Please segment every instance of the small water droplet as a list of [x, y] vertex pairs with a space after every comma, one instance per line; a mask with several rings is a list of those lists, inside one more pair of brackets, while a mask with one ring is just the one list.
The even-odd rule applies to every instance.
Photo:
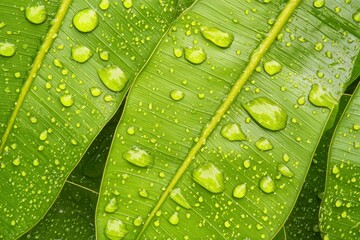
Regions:
[[13, 56], [16, 52], [16, 46], [14, 44], [6, 42], [0, 42], [0, 55], [5, 57], [9, 57]]
[[334, 174], [338, 174], [340, 171], [339, 167], [335, 164], [332, 169], [332, 173]]
[[264, 68], [265, 72], [269, 75], [272, 76], [280, 72], [281, 72], [282, 68], [282, 65], [278, 62], [275, 60], [270, 60], [272, 61], [268, 61], [264, 63]]
[[107, 51], [100, 51], [99, 54], [100, 59], [105, 60], [103, 61], [108, 61], [109, 59], [109, 52]]
[[205, 52], [202, 48], [198, 47], [193, 47], [191, 48], [185, 48], [185, 58], [190, 62], [194, 64], [200, 64], [205, 61], [207, 56]]
[[359, 23], [360, 21], [360, 9], [359, 9], [352, 15], [354, 16], [352, 16], [354, 21]]
[[134, 147], [123, 153], [122, 157], [128, 162], [140, 167], [146, 167], [152, 164], [152, 159], [150, 155], [144, 150], [141, 149], [137, 147]]
[[300, 96], [297, 101], [298, 104], [300, 105], [304, 105], [306, 100], [306, 97], [304, 96]]
[[190, 209], [191, 207], [187, 200], [186, 199], [183, 195], [180, 188], [175, 188], [177, 189], [173, 189], [170, 193], [170, 198], [178, 204], [183, 207], [187, 209]]
[[105, 233], [106, 237], [112, 240], [119, 240], [125, 237], [125, 236], [128, 232], [128, 231], [125, 225], [121, 220], [117, 219], [113, 219], [107, 221], [104, 233]]
[[247, 170], [251, 165], [251, 161], [249, 159], [245, 159], [247, 160], [244, 160], [243, 165]]
[[47, 11], [45, 6], [43, 5], [36, 5], [38, 6], [33, 6], [27, 7], [27, 9], [25, 11], [25, 17], [32, 23], [36, 24], [40, 24], [44, 22], [46, 20], [47, 16]]
[[267, 139], [263, 137], [259, 138], [255, 143], [255, 145], [259, 150], [263, 151], [267, 151], [273, 149], [273, 145], [271, 144], [270, 140]]
[[179, 219], [178, 214], [179, 213], [175, 212], [169, 217], [168, 221], [173, 225], [177, 225], [179, 223]]
[[115, 92], [119, 92], [123, 90], [125, 86], [128, 81], [128, 77], [127, 76], [118, 66], [112, 65], [98, 70], [98, 74], [100, 78], [106, 87], [111, 90]]
[[243, 132], [239, 124], [235, 123], [228, 123], [224, 125], [221, 130], [221, 135], [227, 139], [231, 141], [238, 141], [247, 140], [247, 137]]
[[360, 124], [353, 124], [353, 129], [356, 131], [360, 130]]
[[214, 27], [208, 27], [205, 26], [201, 27], [201, 32], [204, 37], [212, 42], [216, 45], [223, 48], [228, 48], [232, 43], [234, 38], [233, 34], [222, 31]]
[[331, 93], [326, 91], [326, 89], [322, 87], [318, 84], [313, 84], [311, 88], [311, 90], [308, 96], [309, 101], [314, 105], [320, 107], [327, 107], [328, 109], [332, 109], [337, 105], [337, 101], [335, 99], [331, 94]]
[[175, 56], [175, 57], [179, 58], [183, 56], [183, 50], [179, 48], [175, 48], [174, 47], [173, 52]]
[[147, 190], [145, 189], [139, 189], [139, 192], [138, 192], [141, 197], [147, 198], [149, 195]]
[[224, 179], [223, 174], [213, 163], [209, 162], [199, 166], [194, 170], [192, 175], [195, 182], [196, 182], [212, 193], [219, 193], [223, 191], [224, 191], [225, 187], [224, 186]]
[[80, 63], [83, 63], [87, 61], [92, 56], [92, 52], [91, 51], [88, 47], [81, 45], [77, 45], [72, 48], [71, 53], [72, 59]]
[[12, 161], [13, 165], [18, 166], [20, 165], [21, 161], [19, 157], [18, 157]]
[[266, 193], [271, 193], [275, 192], [276, 188], [276, 185], [272, 178], [268, 175], [262, 177], [260, 181], [259, 186], [262, 191]]
[[123, 0], [123, 6], [128, 9], [132, 7], [133, 5], [133, 1], [131, 0]]
[[142, 220], [143, 221], [141, 216], [138, 216], [135, 220], [134, 218], [133, 224], [136, 226], [140, 226], [142, 224]]
[[102, 10], [107, 10], [110, 6], [109, 0], [101, 0], [99, 4], [99, 8]]
[[233, 195], [235, 198], [239, 198], [239, 199], [244, 197], [246, 194], [247, 190], [246, 183], [242, 183], [244, 184], [240, 184], [235, 187], [233, 191]]
[[101, 95], [102, 94], [102, 90], [101, 89], [96, 87], [92, 87], [91, 89], [90, 87], [90, 91], [92, 95], [92, 96], [97, 97]]
[[325, 4], [325, 0], [314, 0], [313, 2], [313, 6], [317, 8], [320, 8], [324, 6]]
[[173, 90], [170, 94], [170, 96], [173, 100], [178, 101], [179, 101], [185, 97], [185, 93], [181, 91], [177, 90]]
[[265, 128], [269, 129], [274, 131], [284, 129], [286, 126], [288, 117], [286, 111], [277, 103], [265, 97], [261, 97], [254, 99], [243, 105], [245, 109], [256, 121], [258, 123]]
[[45, 141], [47, 139], [48, 135], [48, 131], [46, 130], [44, 130], [44, 131], [40, 133], [39, 138], [40, 140]]
[[105, 207], [105, 211], [109, 213], [113, 213], [114, 212], [118, 209], [117, 202], [116, 198], [112, 198]]
[[60, 100], [61, 104], [66, 107], [71, 107], [74, 103], [74, 99], [72, 95], [70, 94], [66, 94], [62, 96], [61, 95]]
[[81, 32], [90, 32], [92, 31], [98, 26], [99, 22], [98, 16], [96, 12], [92, 9], [88, 8], [79, 11], [74, 15], [73, 19], [73, 23], [76, 29]]
[[294, 174], [286, 165], [282, 164], [278, 164], [277, 168], [278, 172], [279, 172], [284, 176], [289, 178], [293, 178], [294, 176]]

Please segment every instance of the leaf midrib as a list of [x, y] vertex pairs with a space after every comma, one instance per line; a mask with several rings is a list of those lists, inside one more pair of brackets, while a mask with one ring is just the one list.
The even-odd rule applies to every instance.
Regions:
[[288, 21], [295, 10], [302, 0], [289, 0], [278, 16], [277, 20], [264, 39], [250, 57], [248, 64], [240, 76], [231, 89], [226, 98], [208, 124], [207, 123], [200, 135], [199, 140], [190, 150], [183, 163], [179, 168], [163, 193], [153, 209], [149, 214], [137, 238], [139, 240], [155, 215], [165, 201], [172, 190], [180, 179], [195, 157], [197, 153], [206, 142], [207, 139], [231, 106], [234, 100], [236, 99], [242, 88], [252, 74], [264, 55], [271, 46], [280, 32]]
[[56, 38], [56, 35], [59, 30], [71, 4], [72, 0], [62, 0], [58, 10], [52, 22], [54, 23], [50, 28], [45, 37], [34, 60], [31, 68], [24, 83], [15, 105], [14, 109], [8, 121], [8, 123], [1, 139], [0, 154], [1, 154], [3, 150], [18, 115], [21, 107], [37, 74], [46, 55], [52, 44]]

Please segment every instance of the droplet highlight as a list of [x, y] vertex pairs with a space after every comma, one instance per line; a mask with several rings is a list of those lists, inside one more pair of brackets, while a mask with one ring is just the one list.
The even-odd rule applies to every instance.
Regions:
[[123, 153], [122, 157], [127, 161], [130, 163], [139, 167], [146, 167], [152, 164], [152, 159], [150, 155], [144, 150], [141, 149], [137, 147], [134, 147]]
[[176, 202], [176, 203], [184, 208], [189, 209], [191, 208], [191, 206], [183, 195], [180, 188], [176, 188], [171, 191], [169, 196], [170, 196], [171, 199]]
[[262, 191], [266, 193], [272, 193], [276, 191], [276, 185], [272, 178], [268, 175], [267, 175], [263, 177], [262, 177], [260, 181], [259, 186]]
[[264, 151], [268, 151], [274, 148], [273, 147], [273, 146], [271, 142], [269, 142], [271, 141], [265, 138], [266, 137], [262, 137], [258, 139], [255, 143], [255, 145], [259, 150]]
[[91, 55], [92, 57], [92, 53], [91, 51], [88, 47], [81, 45], [77, 45], [72, 48], [71, 53], [72, 59], [80, 63], [83, 63], [90, 59]]
[[168, 218], [168, 221], [173, 225], [177, 225], [179, 223], [179, 219], [178, 214], [179, 213], [175, 212]]
[[228, 48], [232, 43], [234, 39], [234, 38], [233, 34], [222, 31], [220, 29], [213, 27], [208, 27], [205, 26], [201, 27], [201, 32], [204, 37], [212, 42], [216, 45], [223, 48]]
[[198, 47], [194, 47], [190, 48], [185, 48], [185, 58], [190, 62], [194, 64], [199, 64], [203, 63], [206, 59], [207, 56], [205, 52], [202, 48]]
[[43, 5], [36, 5], [38, 6], [33, 6], [27, 7], [25, 11], [25, 15], [26, 19], [35, 24], [39, 24], [44, 23], [47, 17], [47, 11], [45, 6]]
[[116, 198], [112, 198], [105, 207], [105, 211], [109, 213], [113, 213], [114, 212], [118, 209], [117, 202]]
[[98, 74], [100, 78], [106, 87], [112, 91], [117, 92], [119, 92], [123, 90], [128, 81], [128, 77], [127, 76], [118, 66], [112, 65], [98, 70]]
[[173, 90], [170, 94], [170, 96], [173, 100], [178, 101], [179, 101], [185, 97], [185, 93], [181, 91], [177, 90]]
[[235, 123], [228, 123], [224, 125], [221, 130], [221, 135], [225, 138], [231, 141], [240, 141], [247, 140], [247, 137], [242, 130], [239, 124]]
[[219, 193], [225, 190], [224, 181], [223, 173], [213, 164], [214, 163], [209, 162], [208, 163], [201, 165], [194, 170], [192, 176], [195, 182], [196, 182], [209, 191], [213, 193]]
[[264, 63], [264, 68], [265, 72], [269, 75], [272, 76], [281, 72], [282, 70], [282, 65], [278, 62], [275, 60], [270, 60], [272, 61], [268, 61]]
[[337, 104], [337, 103], [336, 99], [332, 96], [330, 92], [326, 91], [326, 89], [322, 87], [318, 84], [313, 84], [311, 88], [311, 90], [308, 96], [309, 101], [314, 105], [320, 107], [325, 107], [329, 109], [333, 109]]
[[107, 221], [104, 233], [105, 233], [106, 237], [112, 240], [119, 240], [125, 237], [128, 232], [128, 231], [125, 224], [120, 220], [118, 219], [113, 219]]
[[284, 176], [289, 178], [293, 178], [294, 177], [294, 173], [284, 164], [278, 164], [277, 169], [280, 174]]
[[236, 186], [233, 190], [233, 197], [238, 198], [238, 199], [242, 198], [246, 195], [247, 189], [246, 183], [242, 183], [244, 184], [240, 184]]
[[14, 44], [6, 42], [0, 42], [0, 55], [5, 57], [9, 57], [13, 56], [16, 52], [16, 46]]
[[61, 104], [66, 107], [71, 107], [74, 103], [74, 99], [72, 95], [71, 94], [68, 94], [61, 96], [60, 99]]
[[75, 27], [78, 31], [86, 33], [92, 31], [98, 26], [99, 22], [98, 16], [96, 12], [92, 9], [88, 8], [89, 9], [85, 9], [81, 10], [74, 15], [73, 19], [73, 23]]

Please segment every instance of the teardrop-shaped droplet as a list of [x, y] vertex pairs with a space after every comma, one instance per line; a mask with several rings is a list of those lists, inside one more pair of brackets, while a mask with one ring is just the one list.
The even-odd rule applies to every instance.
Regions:
[[177, 225], [179, 223], [179, 219], [178, 214], [179, 213], [175, 212], [169, 217], [168, 221], [173, 225]]
[[115, 92], [119, 92], [123, 90], [125, 86], [128, 81], [128, 77], [127, 76], [118, 66], [112, 65], [98, 70], [98, 74], [100, 78], [106, 87], [111, 90]]
[[6, 42], [0, 42], [0, 55], [2, 56], [9, 57], [13, 56], [16, 52], [16, 46], [14, 44]]
[[202, 48], [198, 47], [193, 47], [191, 48], [185, 48], [185, 58], [190, 62], [194, 64], [200, 64], [205, 61], [207, 56], [205, 52]]
[[118, 209], [117, 202], [116, 198], [112, 198], [105, 207], [105, 211], [109, 213], [113, 213], [114, 212]]
[[278, 172], [284, 176], [289, 178], [293, 178], [294, 176], [294, 174], [286, 165], [282, 164], [278, 164], [277, 168]]
[[152, 164], [152, 159], [150, 155], [144, 150], [141, 149], [137, 147], [134, 147], [130, 149], [122, 154], [122, 157], [127, 161], [139, 167], [146, 167]]
[[98, 16], [96, 12], [92, 9], [88, 8], [86, 9], [84, 9], [77, 12], [73, 18], [73, 23], [76, 29], [80, 31], [81, 32], [90, 32], [92, 31], [98, 26], [99, 22]]
[[44, 22], [46, 20], [47, 16], [47, 11], [45, 6], [43, 5], [39, 5], [35, 6], [31, 6], [26, 8], [25, 13], [25, 17], [32, 23], [36, 24], [40, 24]]
[[170, 96], [173, 100], [178, 101], [179, 101], [185, 97], [185, 96], [184, 92], [177, 90], [173, 90], [170, 94]]
[[243, 132], [239, 124], [235, 123], [228, 123], [224, 125], [221, 130], [221, 135], [227, 139], [231, 141], [238, 141], [247, 140], [247, 137]]
[[72, 106], [74, 103], [74, 99], [72, 95], [70, 94], [66, 94], [60, 97], [60, 101], [63, 106], [68, 107]]
[[106, 226], [104, 232], [107, 238], [113, 240], [118, 240], [123, 239], [128, 232], [128, 231], [125, 224], [120, 220], [118, 219], [107, 220]]
[[246, 183], [242, 183], [244, 184], [240, 184], [235, 187], [233, 191], [233, 195], [235, 198], [239, 198], [239, 199], [244, 197], [246, 194], [247, 190]]
[[269, 129], [274, 131], [283, 129], [286, 127], [287, 123], [288, 116], [285, 110], [277, 103], [265, 97], [261, 97], [254, 99], [243, 105], [245, 109], [256, 121], [258, 123], [265, 128]]
[[269, 75], [272, 76], [280, 72], [281, 72], [282, 68], [282, 65], [278, 62], [275, 60], [270, 60], [272, 61], [268, 61], [264, 63], [264, 68], [265, 72]]
[[170, 198], [178, 204], [183, 207], [190, 210], [191, 206], [183, 195], [180, 188], [175, 188], [177, 189], [173, 189], [170, 193]]
[[271, 144], [270, 140], [267, 139], [263, 137], [259, 138], [255, 143], [255, 145], [259, 150], [263, 151], [267, 151], [273, 149], [273, 145]]
[[224, 186], [224, 179], [223, 174], [213, 163], [209, 162], [202, 165], [201, 165], [194, 170], [192, 175], [195, 182], [196, 182], [212, 193], [219, 193], [223, 191], [224, 191], [225, 187]]
[[202, 27], [201, 28], [201, 32], [204, 37], [212, 42], [216, 45], [223, 48], [228, 48], [232, 43], [234, 39], [234, 38], [233, 34], [222, 31], [214, 27], [208, 27], [204, 26]]
[[260, 181], [259, 186], [262, 191], [266, 193], [272, 193], [276, 191], [276, 185], [272, 178], [268, 175], [267, 175], [263, 177], [262, 177]]
[[337, 103], [336, 99], [332, 96], [330, 92], [329, 92], [318, 84], [313, 84], [311, 88], [311, 90], [308, 96], [309, 101], [314, 105], [320, 107], [325, 107], [331, 110], [332, 109], [337, 105]]
[[83, 63], [87, 61], [92, 55], [92, 54], [91, 50], [87, 47], [82, 45], [76, 45], [78, 46], [74, 46], [71, 51], [71, 55], [74, 60], [80, 63]]

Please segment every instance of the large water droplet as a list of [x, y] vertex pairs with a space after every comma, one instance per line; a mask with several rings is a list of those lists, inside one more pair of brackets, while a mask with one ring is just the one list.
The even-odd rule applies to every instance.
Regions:
[[354, 21], [359, 23], [360, 21], [360, 9], [358, 9], [353, 15], [353, 19]]
[[45, 141], [47, 139], [48, 135], [48, 131], [46, 130], [45, 130], [41, 132], [39, 136], [39, 139], [43, 141]]
[[326, 108], [333, 109], [337, 104], [337, 102], [335, 98], [331, 95], [331, 93], [326, 91], [326, 89], [322, 87], [318, 84], [313, 84], [311, 88], [311, 90], [308, 96], [309, 101], [314, 105], [320, 107], [328, 107]]
[[123, 0], [123, 6], [128, 9], [132, 7], [133, 5], [133, 1], [131, 0]]
[[68, 107], [72, 106], [74, 103], [74, 99], [72, 95], [70, 94], [66, 94], [60, 97], [60, 101], [63, 106]]
[[100, 88], [96, 87], [92, 87], [91, 89], [90, 87], [90, 91], [92, 95], [92, 96], [97, 97], [101, 95], [102, 94], [102, 90]]
[[325, 0], [314, 0], [313, 2], [313, 6], [317, 8], [320, 8], [324, 6], [325, 4]]
[[225, 32], [222, 31], [214, 27], [208, 27], [205, 26], [201, 27], [201, 32], [204, 37], [212, 42], [218, 46], [224, 48], [228, 48], [231, 44], [232, 43], [234, 38], [233, 34]]
[[71, 51], [71, 55], [74, 60], [80, 63], [83, 63], [87, 61], [92, 55], [92, 54], [91, 50], [87, 47], [82, 45], [76, 45], [78, 46], [74, 46]]
[[209, 162], [208, 163], [201, 165], [194, 170], [192, 175], [195, 182], [196, 182], [212, 193], [219, 193], [223, 191], [224, 191], [225, 187], [224, 186], [224, 179], [223, 174], [213, 163]]
[[175, 212], [169, 217], [168, 221], [173, 225], [177, 225], [179, 223], [179, 219], [178, 214], [179, 213]]
[[98, 74], [100, 78], [106, 87], [111, 90], [115, 92], [119, 92], [123, 90], [125, 86], [128, 81], [128, 77], [127, 76], [118, 66], [112, 65], [98, 70]]
[[6, 42], [0, 42], [0, 54], [1, 56], [10, 57], [14, 55], [16, 51], [16, 46], [14, 44]]
[[90, 32], [92, 31], [98, 26], [99, 22], [98, 16], [96, 12], [92, 9], [86, 8], [88, 9], [79, 10], [81, 11], [77, 12], [73, 18], [73, 23], [76, 29], [80, 31], [81, 32]]
[[194, 64], [200, 64], [205, 61], [207, 56], [205, 52], [202, 48], [198, 47], [193, 47], [191, 48], [185, 48], [185, 58], [190, 62]]
[[255, 143], [255, 145], [259, 150], [263, 151], [267, 151], [273, 149], [273, 145], [271, 144], [270, 140], [267, 139], [263, 137], [259, 138]]
[[105, 207], [105, 211], [111, 213], [115, 212], [118, 209], [117, 202], [116, 198], [112, 198]]
[[182, 57], [183, 53], [183, 50], [180, 48], [174, 48], [173, 51], [174, 55], [178, 58]]
[[259, 97], [243, 105], [245, 109], [256, 121], [258, 123], [265, 128], [269, 129], [274, 131], [284, 129], [286, 126], [288, 117], [286, 112], [280, 105], [273, 101], [265, 97]]
[[282, 175], [289, 178], [293, 178], [294, 176], [294, 174], [286, 165], [282, 164], [278, 164], [277, 169]]
[[183, 207], [187, 209], [190, 209], [191, 207], [190, 205], [184, 196], [183, 196], [180, 188], [175, 188], [177, 189], [173, 189], [170, 194], [170, 198], [176, 202], [178, 204]]
[[32, 6], [28, 7], [25, 11], [25, 15], [28, 20], [32, 23], [36, 24], [40, 24], [44, 22], [46, 20], [47, 16], [47, 11], [45, 6], [43, 5], [39, 5], [37, 6]]
[[236, 141], [247, 140], [247, 137], [243, 132], [239, 124], [235, 123], [228, 123], [224, 125], [221, 130], [221, 135], [231, 141]]
[[107, 10], [110, 6], [109, 0], [101, 0], [99, 4], [99, 8], [102, 10]]
[[235, 187], [233, 191], [233, 195], [235, 198], [239, 198], [239, 199], [244, 197], [246, 194], [247, 190], [246, 183], [242, 183], [244, 184], [240, 184]]
[[275, 60], [270, 60], [272, 61], [268, 61], [264, 63], [264, 68], [265, 72], [269, 75], [272, 76], [280, 72], [281, 72], [282, 68], [282, 65], [278, 62]]
[[267, 175], [263, 177], [262, 177], [260, 181], [259, 186], [262, 191], [266, 193], [271, 193], [275, 192], [276, 188], [277, 188], [275, 183], [272, 178], [268, 175]]
[[142, 167], [146, 167], [152, 164], [152, 159], [150, 155], [144, 150], [138, 148], [138, 147], [134, 147], [123, 153], [122, 157], [127, 161], [137, 166]]
[[125, 236], [128, 232], [128, 231], [125, 225], [121, 220], [117, 219], [111, 219], [113, 220], [108, 220], [106, 224], [105, 230], [104, 232], [107, 238], [113, 240], [119, 240], [125, 237]]
[[184, 98], [185, 95], [184, 92], [177, 90], [173, 90], [170, 94], [171, 98], [176, 101], [178, 101]]

